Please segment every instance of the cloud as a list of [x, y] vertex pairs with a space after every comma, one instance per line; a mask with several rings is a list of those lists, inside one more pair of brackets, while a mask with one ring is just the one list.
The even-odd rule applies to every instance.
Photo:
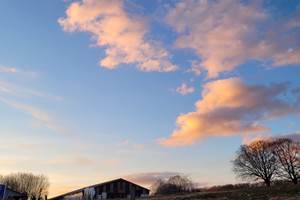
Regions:
[[177, 92], [182, 95], [186, 95], [194, 92], [195, 91], [194, 87], [190, 86], [186, 85], [188, 84], [182, 83], [178, 88], [177, 86], [176, 92]]
[[297, 142], [300, 142], [300, 133], [296, 133], [298, 132], [290, 134], [285, 134], [273, 136], [268, 134], [245, 134], [243, 138], [243, 143], [245, 144], [249, 144], [256, 141], [261, 140], [266, 140], [270, 141], [275, 140], [281, 138], [285, 138], [290, 139]]
[[268, 128], [259, 123], [260, 121], [267, 120], [294, 113], [300, 114], [300, 108], [297, 104], [289, 102], [283, 99], [284, 95], [289, 92], [288, 84], [272, 84], [268, 86], [260, 85], [248, 85], [238, 78], [229, 78], [210, 82], [204, 85], [201, 99], [196, 104], [196, 111], [182, 114], [177, 118], [177, 123], [178, 127], [169, 138], [158, 140], [162, 145], [169, 146], [180, 146], [191, 145], [200, 140], [212, 136], [228, 136], [240, 133], [250, 132], [254, 133], [259, 132], [266, 131]]
[[134, 182], [138, 184], [144, 185], [145, 187], [149, 187], [154, 184], [154, 183], [160, 179], [166, 180], [167, 179], [171, 177], [176, 175], [180, 175], [182, 173], [176, 172], [148, 172], [146, 173], [141, 173], [131, 174], [124, 177], [126, 179], [130, 181]]
[[81, 0], [83, 1], [71, 3], [66, 12], [66, 18], [60, 18], [58, 21], [65, 31], [73, 32], [76, 31], [91, 33], [96, 45], [105, 48], [106, 57], [100, 61], [100, 66], [110, 69], [114, 69], [121, 64], [137, 64], [139, 69], [143, 71], [151, 71], [168, 72], [176, 70], [177, 66], [171, 63], [169, 59], [169, 53], [159, 43], [146, 39], [147, 29], [144, 21], [133, 15], [126, 12], [124, 8], [123, 1], [119, 0], [112, 1], [108, 0]]
[[195, 60], [193, 61], [192, 61], [190, 69], [186, 70], [189, 72], [192, 72], [196, 75], [200, 75], [202, 72], [203, 71], [202, 68], [201, 62]]
[[2, 65], [0, 65], [0, 73], [16, 74], [32, 77], [36, 77], [38, 74], [37, 72], [31, 71], [26, 71], [19, 69], [15, 67], [8, 66]]
[[0, 101], [18, 110], [22, 111], [26, 114], [30, 116], [34, 119], [41, 123], [41, 124], [54, 131], [60, 133], [66, 133], [66, 130], [56, 122], [50, 114], [43, 110], [35, 106], [30, 105], [22, 103], [17, 102], [15, 101], [9, 100], [0, 96]]
[[19, 71], [17, 69], [13, 67], [9, 67], [0, 65], [0, 72], [7, 73], [16, 73]]
[[268, 134], [266, 133], [246, 133], [242, 135], [243, 141], [242, 140], [243, 144], [250, 144], [255, 141], [262, 140], [267, 140], [272, 137]]
[[27, 71], [21, 70], [15, 67], [9, 67], [0, 65], [0, 73], [10, 73], [14, 76], [9, 77], [9, 79], [0, 79], [0, 102], [4, 103], [9, 106], [13, 108], [21, 111], [26, 114], [30, 116], [42, 125], [47, 127], [47, 128], [59, 133], [67, 133], [66, 129], [59, 125], [55, 119], [46, 111], [36, 106], [25, 103], [22, 103], [26, 101], [24, 100], [40, 98], [50, 100], [59, 101], [63, 99], [62, 97], [53, 95], [47, 93], [34, 90], [26, 87], [16, 82], [15, 78], [21, 79], [18, 75], [25, 75], [35, 76], [38, 73], [31, 71]]
[[57, 166], [57, 165], [69, 167], [67, 166], [78, 166], [82, 168], [85, 167], [90, 167], [95, 168], [101, 167], [101, 169], [100, 170], [104, 169], [102, 167], [108, 167], [110, 168], [119, 166], [121, 164], [121, 160], [115, 159], [98, 159], [93, 157], [89, 155], [89, 156], [82, 154], [78, 154], [78, 153], [75, 155], [70, 155], [68, 154], [57, 156], [51, 159], [47, 159], [43, 164]]
[[37, 97], [46, 99], [51, 100], [59, 101], [63, 100], [63, 97], [49, 94], [31, 89], [26, 88], [22, 86], [17, 85], [7, 81], [4, 81], [0, 79], [0, 94], [5, 95], [13, 96], [21, 98], [26, 98]]
[[222, 72], [231, 71], [241, 64], [251, 59], [268, 61], [272, 61], [273, 66], [300, 65], [300, 54], [299, 31], [296, 29], [299, 28], [300, 12], [299, 7], [289, 19], [285, 18], [280, 21], [272, 21], [272, 17], [270, 13], [263, 9], [261, 4], [256, 1], [222, 0], [211, 1], [205, 0], [201, 1], [195, 0], [187, 0], [185, 1], [180, 1], [172, 8], [167, 12], [166, 21], [179, 34], [175, 44], [179, 48], [191, 48], [198, 54], [201, 61], [200, 67], [208, 72], [208, 77], [212, 78], [217, 76]]

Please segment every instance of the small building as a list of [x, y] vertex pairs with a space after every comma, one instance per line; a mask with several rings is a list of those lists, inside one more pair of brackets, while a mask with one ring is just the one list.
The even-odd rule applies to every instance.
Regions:
[[15, 191], [10, 188], [5, 186], [6, 185], [1, 185], [1, 188], [0, 189], [2, 194], [0, 195], [0, 199], [5, 200], [27, 200], [28, 198], [27, 194], [22, 193]]
[[86, 187], [54, 197], [48, 200], [80, 200], [84, 199], [85, 200], [90, 200], [113, 199], [133, 199], [148, 196], [150, 191], [149, 189], [143, 187], [131, 182], [121, 178], [110, 181], [94, 185]]

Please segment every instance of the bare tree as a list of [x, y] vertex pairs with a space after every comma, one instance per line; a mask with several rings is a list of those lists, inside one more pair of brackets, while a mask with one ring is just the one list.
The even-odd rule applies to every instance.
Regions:
[[234, 167], [233, 170], [240, 178], [245, 179], [259, 180], [259, 179], [263, 180], [268, 187], [270, 186], [272, 180], [276, 174], [278, 170], [278, 164], [277, 159], [273, 152], [271, 142], [267, 141], [259, 140], [252, 143], [248, 145], [242, 145], [238, 151], [236, 157], [233, 162]]
[[300, 177], [300, 146], [299, 142], [296, 142], [290, 139], [285, 138], [281, 138], [276, 140], [273, 142], [273, 149], [274, 153], [277, 158], [280, 165], [279, 166], [279, 171], [278, 173], [280, 177], [289, 179], [295, 184], [297, 184]]
[[1, 181], [2, 183], [7, 185], [9, 187], [14, 190], [22, 193], [26, 193], [30, 199], [34, 199], [39, 200], [37, 199], [42, 199], [48, 194], [49, 182], [47, 177], [43, 175], [36, 175], [29, 173], [14, 173], [3, 177]]
[[188, 178], [183, 176], [177, 175], [176, 176], [170, 177], [167, 181], [165, 180], [158, 180], [152, 187], [153, 190], [155, 195], [164, 195], [180, 193], [185, 192], [189, 192], [194, 189], [194, 185], [192, 181]]
[[184, 176], [176, 175], [177, 176], [173, 176], [169, 178], [168, 183], [175, 185], [177, 185], [180, 190], [183, 191], [190, 191], [194, 188], [194, 184], [193, 183], [188, 177]]

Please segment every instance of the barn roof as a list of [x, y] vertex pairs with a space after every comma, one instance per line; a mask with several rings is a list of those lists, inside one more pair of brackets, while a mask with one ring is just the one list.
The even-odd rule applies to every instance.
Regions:
[[9, 195], [17, 197], [27, 197], [27, 194], [26, 193], [22, 193], [12, 189], [8, 186], [6, 186], [6, 190], [5, 195]]
[[84, 187], [70, 192], [66, 193], [50, 198], [49, 200], [54, 200], [65, 196], [68, 195], [76, 194], [84, 190], [85, 189], [93, 187], [102, 186], [100, 185], [108, 184], [112, 182], [119, 181], [124, 181], [136, 186], [137, 186], [148, 191], [150, 191], [150, 190], [142, 186], [136, 184], [130, 181], [126, 180], [122, 178], [118, 178], [120, 179], [116, 179], [108, 181], [101, 183], [96, 184]]

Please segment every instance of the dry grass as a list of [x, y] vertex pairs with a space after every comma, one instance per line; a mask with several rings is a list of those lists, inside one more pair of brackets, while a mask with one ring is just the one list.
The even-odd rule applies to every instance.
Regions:
[[300, 200], [300, 186], [285, 185], [283, 186], [274, 186], [270, 188], [260, 187], [243, 189], [235, 190], [220, 191], [210, 192], [201, 192], [185, 194], [177, 195], [160, 196], [156, 197], [150, 197], [146, 200], [202, 200], [200, 199], [207, 200]]

